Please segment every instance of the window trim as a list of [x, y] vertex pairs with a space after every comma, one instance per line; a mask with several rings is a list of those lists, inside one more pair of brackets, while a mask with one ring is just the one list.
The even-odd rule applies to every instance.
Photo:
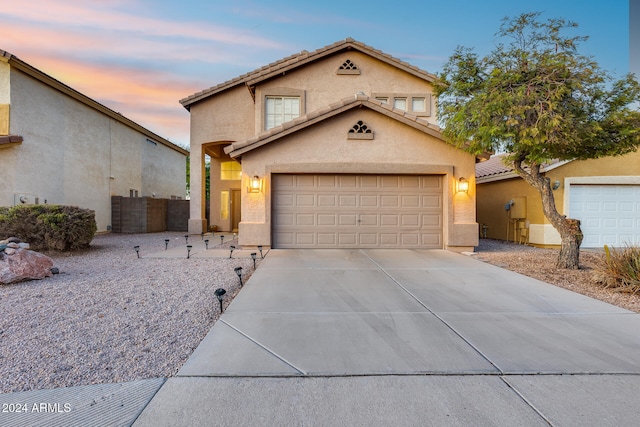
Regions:
[[[394, 107], [396, 99], [406, 99], [407, 108], [406, 110], [402, 110], [419, 117], [428, 117], [432, 116], [431, 110], [432, 110], [432, 93], [372, 93], [372, 98], [376, 99], [382, 102], [386, 102], [378, 99], [379, 98], [385, 98], [387, 99], [386, 103]], [[413, 111], [413, 102], [414, 98], [423, 98], [425, 105], [425, 111]]]
[[275, 88], [271, 88], [261, 91], [260, 97], [261, 101], [259, 107], [260, 111], [259, 113], [260, 119], [259, 132], [268, 130], [266, 127], [266, 102], [268, 97], [299, 97], [299, 113], [298, 118], [306, 114], [306, 91], [304, 90], [284, 87], [277, 87]]

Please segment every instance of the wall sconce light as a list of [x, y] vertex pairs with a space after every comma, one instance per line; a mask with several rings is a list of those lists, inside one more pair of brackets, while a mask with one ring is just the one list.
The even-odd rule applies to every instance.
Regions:
[[561, 184], [562, 183], [558, 180], [556, 180], [553, 184], [552, 186], [552, 190], [556, 190], [560, 188]]
[[467, 193], [469, 188], [469, 184], [467, 180], [463, 177], [461, 177], [457, 182], [457, 192], [463, 192]]
[[260, 178], [256, 175], [250, 180], [250, 185], [247, 189], [248, 194], [249, 193], [258, 193], [262, 191], [262, 183]]

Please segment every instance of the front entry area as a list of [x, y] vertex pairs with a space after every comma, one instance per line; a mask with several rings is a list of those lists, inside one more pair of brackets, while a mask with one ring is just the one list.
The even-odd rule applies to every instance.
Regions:
[[273, 174], [272, 179], [272, 247], [280, 248], [443, 248], [443, 181], [441, 175], [365, 175], [343, 174]]

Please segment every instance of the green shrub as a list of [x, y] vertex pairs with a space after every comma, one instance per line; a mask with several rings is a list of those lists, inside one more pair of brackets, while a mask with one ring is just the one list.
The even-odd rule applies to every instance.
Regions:
[[94, 211], [71, 206], [53, 205], [20, 205], [10, 208], [0, 207], [0, 240], [14, 236], [30, 244], [32, 249], [40, 251], [64, 251], [82, 249], [88, 247], [94, 236], [97, 229]]
[[594, 274], [594, 279], [607, 288], [612, 288], [618, 291], [623, 292], [636, 293], [640, 291], [640, 247], [629, 245], [620, 249], [610, 248], [605, 245], [605, 256], [603, 264]]

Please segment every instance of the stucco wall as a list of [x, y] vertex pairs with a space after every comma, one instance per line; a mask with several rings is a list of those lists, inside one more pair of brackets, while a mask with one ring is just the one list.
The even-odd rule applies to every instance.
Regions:
[[[421, 132], [374, 111], [365, 108], [350, 111], [320, 123], [243, 155], [243, 189], [247, 187], [251, 176], [256, 175], [265, 178], [264, 193], [248, 193], [243, 190], [243, 220], [240, 226], [240, 245], [270, 245], [271, 220], [270, 215], [270, 174], [279, 172], [312, 173], [357, 173], [420, 174], [433, 173], [445, 176], [444, 213], [444, 240], [446, 246], [474, 246], [477, 242], [475, 215], [474, 170], [474, 157]], [[363, 121], [375, 132], [374, 140], [347, 140], [347, 131], [359, 120]], [[455, 194], [455, 181], [461, 176], [471, 181], [471, 189], [468, 194]]]
[[[184, 195], [185, 167], [184, 156], [167, 147], [158, 145], [158, 150], [166, 153], [151, 156], [145, 152], [146, 136], [16, 70], [11, 70], [11, 132], [23, 136], [23, 143], [0, 151], [3, 185], [0, 191], [0, 204], [6, 206], [14, 205], [14, 194], [27, 194], [32, 200], [37, 196], [40, 203], [73, 205], [95, 210], [98, 231], [106, 231], [110, 221], [110, 196], [115, 195], [129, 196], [129, 189], [138, 189], [141, 197], [145, 191], [156, 191], [160, 194]], [[143, 166], [158, 161], [157, 170], [147, 167], [149, 187], [142, 185]]]

